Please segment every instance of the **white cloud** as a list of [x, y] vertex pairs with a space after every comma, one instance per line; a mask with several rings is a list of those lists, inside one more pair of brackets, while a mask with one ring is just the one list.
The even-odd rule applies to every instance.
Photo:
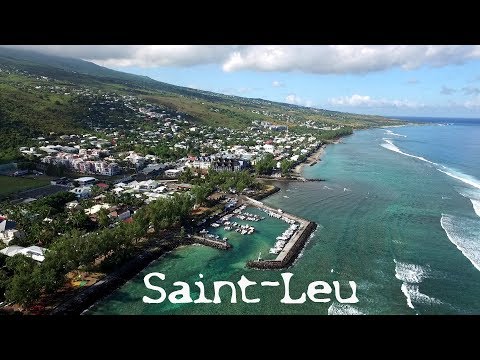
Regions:
[[275, 80], [275, 81], [272, 82], [272, 86], [275, 87], [283, 87], [284, 85], [284, 83], [280, 81]]
[[313, 102], [311, 100], [307, 100], [300, 97], [295, 94], [290, 94], [286, 96], [285, 101], [286, 102], [290, 104], [299, 105], [308, 107], [312, 107], [313, 106]]
[[480, 59], [480, 46], [476, 45], [339, 45], [250, 45], [242, 46], [228, 45], [81, 45], [29, 45], [20, 47], [52, 54], [75, 57], [93, 61], [101, 65], [116, 67], [138, 66], [143, 67], [174, 66], [191, 66], [201, 64], [218, 64], [227, 72], [243, 70], [266, 71], [301, 71], [307, 73], [329, 74], [364, 73], [379, 71], [391, 68], [414, 69], [424, 65], [437, 67], [452, 64], [460, 64], [472, 59]]
[[419, 80], [415, 78], [410, 78], [412, 79], [407, 80], [407, 84], [414, 85], [418, 84], [419, 82]]
[[329, 46], [253, 46], [241, 47], [232, 53], [223, 65], [224, 71], [233, 71], [246, 69], [264, 71], [289, 71], [298, 70], [308, 73], [331, 74], [356, 73], [364, 73], [383, 70], [395, 67], [400, 67], [407, 70], [417, 68], [423, 65], [442, 66], [449, 64], [459, 64], [474, 58], [480, 58], [480, 46], [467, 46], [385, 45], [364, 46], [356, 45], [331, 45]]
[[415, 108], [422, 107], [425, 105], [406, 100], [400, 100], [380, 99], [372, 98], [371, 96], [365, 95], [354, 94], [351, 96], [347, 96], [334, 98], [330, 98], [327, 102], [331, 105], [338, 106], [365, 107], [378, 107], [382, 108], [384, 107], [407, 108]]
[[465, 102], [464, 105], [466, 108], [473, 109], [480, 109], [480, 95], [478, 95]]

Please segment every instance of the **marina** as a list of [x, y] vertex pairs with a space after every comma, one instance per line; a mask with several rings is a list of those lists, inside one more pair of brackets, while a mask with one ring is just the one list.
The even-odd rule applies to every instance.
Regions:
[[[287, 267], [298, 255], [309, 236], [316, 226], [314, 223], [285, 212], [281, 209], [275, 209], [246, 196], [241, 196], [234, 202], [235, 206], [230, 207], [229, 211], [224, 212], [215, 220], [200, 230], [193, 238], [195, 242], [221, 249], [229, 249], [233, 247], [230, 240], [241, 241], [257, 241], [260, 237], [265, 245], [261, 249], [256, 261], [247, 261], [247, 267], [262, 269], [270, 268], [275, 269]], [[272, 233], [262, 234], [262, 224], [267, 220], [269, 228], [277, 229], [276, 236], [272, 236]], [[255, 233], [259, 234], [254, 238], [249, 237]], [[266, 239], [261, 235], [266, 235]]]

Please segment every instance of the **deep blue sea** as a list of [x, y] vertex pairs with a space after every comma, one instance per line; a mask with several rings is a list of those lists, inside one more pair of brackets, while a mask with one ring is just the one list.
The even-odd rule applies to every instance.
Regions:
[[[316, 280], [331, 282], [337, 279], [343, 286], [351, 280], [357, 282], [357, 304], [341, 304], [334, 299], [326, 303], [307, 302], [300, 305], [284, 305], [279, 302], [284, 290], [276, 288], [257, 288], [251, 293], [263, 299], [259, 304], [230, 303], [228, 293], [221, 304], [143, 304], [142, 295], [155, 295], [144, 287], [143, 276], [152, 271], [164, 272], [170, 282], [181, 280], [193, 284], [202, 272], [208, 292], [213, 280], [238, 281], [243, 274], [253, 281], [280, 280], [280, 271], [258, 271], [245, 269], [245, 260], [256, 258], [259, 251], [267, 251], [274, 241], [275, 223], [268, 223], [252, 237], [233, 239], [234, 248], [227, 253], [202, 246], [192, 246], [179, 249], [158, 260], [110, 296], [93, 307], [90, 312], [96, 314], [415, 314], [480, 314], [480, 120], [409, 118], [421, 124], [358, 131], [335, 145], [329, 145], [323, 158], [317, 165], [304, 168], [305, 178], [325, 178], [325, 182], [306, 182], [276, 183], [282, 190], [264, 201], [268, 204], [317, 222], [319, 226], [297, 261], [288, 271], [293, 273], [291, 292], [297, 295], [306, 290], [309, 283]], [[174, 288], [165, 281], [166, 291]]]

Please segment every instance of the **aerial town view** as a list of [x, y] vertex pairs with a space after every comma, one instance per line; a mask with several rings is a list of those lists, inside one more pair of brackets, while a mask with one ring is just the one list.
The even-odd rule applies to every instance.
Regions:
[[[415, 248], [441, 239], [444, 247], [473, 274], [468, 281], [479, 282], [477, 253], [468, 253], [472, 246], [460, 242], [454, 221], [470, 221], [467, 239], [478, 241], [475, 214], [471, 214], [471, 203], [478, 212], [475, 176], [460, 176], [461, 164], [453, 171], [446, 161], [429, 155], [426, 148], [414, 145], [426, 140], [418, 134], [431, 126], [431, 133], [462, 126], [448, 120], [425, 121], [388, 115], [388, 111], [362, 115], [356, 112], [326, 110], [303, 101], [275, 101], [169, 84], [113, 66], [104, 67], [76, 56], [27, 47], [0, 47], [0, 117], [3, 129], [0, 135], [0, 314], [174, 314], [305, 313], [309, 314], [416, 313], [470, 313], [480, 310], [474, 291], [457, 307], [430, 287], [435, 296], [427, 296], [419, 286], [423, 279], [435, 279], [435, 271], [450, 272], [450, 268], [435, 270], [437, 257], [426, 250], [422, 266]], [[164, 287], [169, 291], [176, 290], [174, 281], [203, 279], [209, 295], [208, 281], [231, 279], [231, 291], [215, 286], [215, 303], [186, 301], [176, 303], [172, 292], [170, 303], [146, 304], [145, 297], [156, 298], [155, 287], [145, 279], [152, 272], [165, 274]], [[262, 299], [256, 309], [228, 301], [243, 277], [261, 282], [265, 289], [254, 291]], [[286, 272], [293, 274], [290, 297], [301, 299], [302, 288], [312, 301], [296, 308], [277, 308], [281, 295], [270, 280], [287, 279]], [[422, 208], [412, 190], [417, 183], [408, 166], [425, 166], [416, 172], [439, 191], [428, 198], [436, 204]], [[334, 283], [336, 302], [316, 305], [315, 291], [308, 283], [322, 278]], [[468, 220], [448, 209], [448, 200], [460, 207]], [[387, 288], [394, 289], [391, 302], [377, 294]], [[358, 304], [346, 304], [346, 299], [357, 291]], [[406, 239], [429, 239], [410, 248]], [[344, 106], [346, 101], [336, 98], [329, 104]], [[445, 184], [436, 184], [439, 175], [446, 177]], [[409, 175], [408, 183], [398, 180]], [[284, 87], [277, 81], [272, 88]], [[458, 181], [454, 188], [448, 181]]]

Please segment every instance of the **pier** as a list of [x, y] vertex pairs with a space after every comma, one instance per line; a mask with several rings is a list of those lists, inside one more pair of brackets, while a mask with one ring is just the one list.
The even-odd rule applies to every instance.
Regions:
[[205, 245], [211, 247], [223, 250], [226, 250], [232, 248], [232, 245], [226, 241], [211, 239], [202, 236], [196, 235], [194, 235], [190, 238], [192, 238], [194, 243], [197, 243]]
[[247, 262], [247, 267], [259, 269], [279, 269], [287, 267], [293, 262], [298, 255], [308, 239], [310, 235], [315, 229], [317, 227], [316, 223], [307, 220], [282, 211], [281, 213], [278, 210], [266, 205], [259, 201], [253, 199], [246, 196], [241, 196], [245, 203], [250, 203], [250, 205], [263, 209], [274, 212], [299, 223], [299, 227], [293, 236], [289, 240], [274, 260], [254, 260]]

